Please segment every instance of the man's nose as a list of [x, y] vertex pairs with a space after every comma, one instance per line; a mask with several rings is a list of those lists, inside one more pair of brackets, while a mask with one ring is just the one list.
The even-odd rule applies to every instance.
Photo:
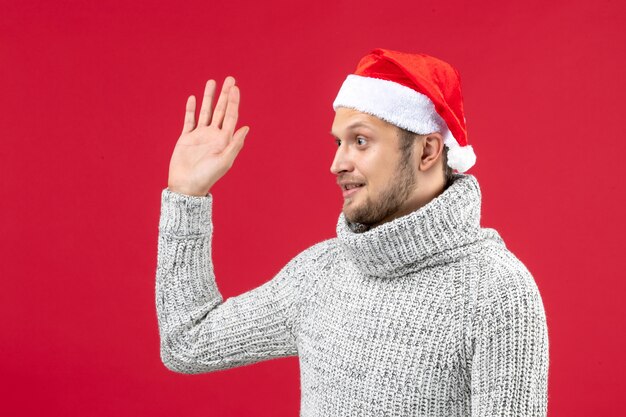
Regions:
[[346, 146], [340, 145], [337, 150], [333, 161], [330, 168], [331, 173], [337, 175], [344, 171], [351, 171], [353, 168], [353, 164]]

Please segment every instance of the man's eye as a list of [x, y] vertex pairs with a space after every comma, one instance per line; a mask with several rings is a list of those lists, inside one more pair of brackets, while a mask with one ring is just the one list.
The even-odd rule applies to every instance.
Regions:
[[340, 147], [341, 142], [340, 139], [336, 139], [335, 141], [338, 147], [339, 145]]
[[357, 137], [357, 143], [358, 141], [362, 141], [361, 145], [362, 143], [363, 145], [366, 141], [366, 139], [362, 137]]

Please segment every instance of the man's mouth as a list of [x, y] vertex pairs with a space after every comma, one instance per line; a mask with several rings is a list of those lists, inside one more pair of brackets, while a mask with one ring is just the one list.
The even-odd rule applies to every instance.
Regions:
[[357, 191], [365, 185], [363, 184], [351, 184], [346, 186], [343, 190], [343, 197], [347, 197], [352, 195], [357, 192], [359, 192]]

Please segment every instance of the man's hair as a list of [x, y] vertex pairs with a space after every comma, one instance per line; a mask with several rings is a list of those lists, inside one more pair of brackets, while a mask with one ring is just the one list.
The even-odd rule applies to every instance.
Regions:
[[[413, 154], [413, 143], [418, 134], [399, 127], [396, 128], [399, 130], [400, 145], [400, 149], [402, 156], [403, 163], [408, 163]], [[452, 178], [455, 170], [447, 165], [447, 161], [448, 147], [444, 145], [444, 148], [442, 152], [443, 172], [445, 181], [445, 188], [452, 182]]]

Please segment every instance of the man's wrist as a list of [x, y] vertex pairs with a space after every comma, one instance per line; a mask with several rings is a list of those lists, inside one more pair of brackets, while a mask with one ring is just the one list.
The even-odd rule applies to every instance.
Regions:
[[204, 197], [208, 195], [210, 191], [202, 192], [203, 191], [193, 190], [189, 190], [177, 187], [173, 187], [168, 185], [167, 189], [172, 192], [183, 195], [195, 197]]

